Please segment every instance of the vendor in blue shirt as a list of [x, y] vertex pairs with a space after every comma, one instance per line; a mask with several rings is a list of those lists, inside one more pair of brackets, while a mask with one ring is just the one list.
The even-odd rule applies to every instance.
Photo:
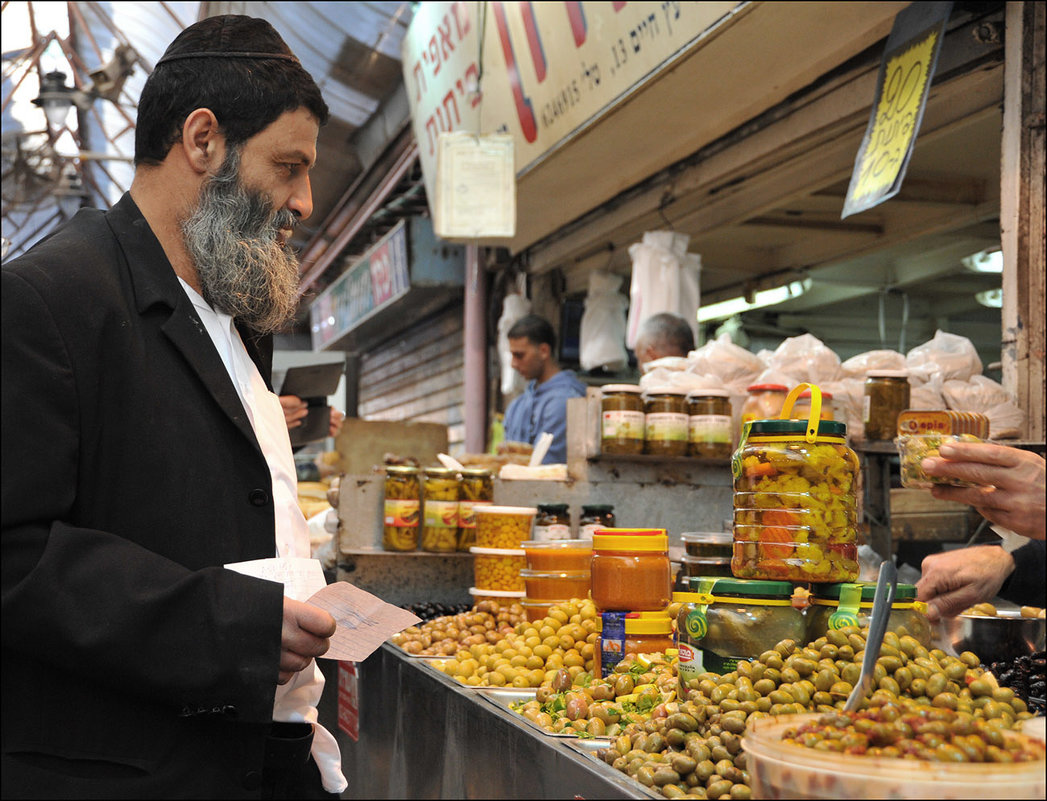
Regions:
[[585, 397], [586, 387], [577, 378], [573, 371], [561, 370], [553, 355], [556, 344], [556, 335], [550, 323], [539, 315], [527, 315], [511, 326], [507, 336], [512, 357], [512, 367], [529, 382], [524, 393], [513, 400], [506, 411], [504, 422], [506, 440], [535, 444], [544, 431], [553, 435], [553, 441], [543, 461], [544, 464], [566, 463], [566, 403], [569, 398]]

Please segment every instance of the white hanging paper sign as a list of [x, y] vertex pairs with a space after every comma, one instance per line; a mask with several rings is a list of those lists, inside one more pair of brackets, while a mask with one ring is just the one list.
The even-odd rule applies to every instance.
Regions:
[[435, 234], [443, 239], [470, 240], [514, 237], [516, 229], [516, 191], [513, 136], [506, 134], [491, 134], [481, 135], [459, 132], [439, 134], [436, 165], [436, 195], [432, 209]]

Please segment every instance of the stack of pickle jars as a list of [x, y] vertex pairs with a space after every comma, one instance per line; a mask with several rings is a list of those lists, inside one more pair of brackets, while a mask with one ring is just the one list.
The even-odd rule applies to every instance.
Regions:
[[663, 652], [673, 646], [672, 631], [673, 622], [666, 612], [671, 600], [671, 567], [668, 554], [668, 538], [665, 529], [629, 529], [615, 528], [598, 530], [593, 536], [591, 570], [591, 597], [601, 615], [601, 639], [594, 658], [597, 665], [593, 670], [602, 676], [608, 676], [627, 653]]

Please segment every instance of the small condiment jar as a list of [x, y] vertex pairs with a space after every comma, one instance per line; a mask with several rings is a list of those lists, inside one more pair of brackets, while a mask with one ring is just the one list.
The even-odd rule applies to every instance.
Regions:
[[645, 427], [644, 402], [641, 389], [638, 385], [618, 384], [610, 384], [602, 387], [601, 410], [601, 452], [608, 454], [642, 454], [644, 449]]
[[420, 468], [406, 466], [387, 466], [384, 484], [384, 513], [382, 546], [385, 551], [414, 551], [418, 545], [421, 516], [421, 497]]
[[742, 408], [741, 417], [741, 424], [744, 431], [746, 423], [759, 419], [768, 419], [777, 417], [780, 413], [789, 391], [788, 387], [778, 384], [755, 384], [747, 387], [748, 396]]
[[605, 529], [594, 533], [591, 569], [592, 599], [598, 609], [605, 611], [664, 611], [671, 599], [672, 571], [668, 553], [668, 538], [664, 529]]
[[732, 578], [701, 577], [690, 579], [690, 593], [674, 595], [674, 601], [681, 600], [677, 621], [679, 648], [678, 674], [682, 693], [687, 691], [689, 683], [705, 672], [724, 674], [734, 670], [739, 661], [754, 659], [783, 640], [791, 639], [798, 643], [804, 642], [805, 627], [803, 613], [792, 604], [793, 584], [782, 581], [749, 581]]
[[612, 505], [582, 505], [579, 523], [579, 538], [591, 541], [595, 531], [615, 527], [615, 518]]
[[572, 539], [571, 534], [569, 504], [538, 504], [534, 524], [534, 539], [541, 541], [562, 540]]
[[659, 612], [604, 612], [598, 624], [600, 640], [594, 652], [593, 676], [607, 677], [612, 674], [616, 665], [628, 654], [665, 653], [675, 648], [672, 619], [663, 610]]
[[458, 497], [459, 493], [458, 474], [455, 470], [439, 467], [430, 467], [425, 469], [425, 475], [423, 495], [423, 525], [421, 535], [422, 550], [442, 553], [453, 552], [457, 549], [458, 533]]
[[644, 453], [665, 456], [685, 456], [688, 450], [689, 420], [686, 390], [668, 387], [649, 388], [644, 397], [645, 425]]
[[[863, 627], [870, 624], [876, 583], [837, 583], [825, 585], [814, 585], [806, 613], [806, 639], [810, 642], [826, 635], [828, 631], [849, 626]], [[916, 600], [916, 586], [909, 584], [898, 584], [888, 620], [887, 631], [897, 631], [904, 626], [903, 634], [909, 634], [929, 648], [932, 640], [931, 626], [926, 616], [926, 604]]]
[[729, 458], [732, 452], [732, 411], [728, 389], [704, 389], [691, 391], [687, 394], [689, 455], [704, 458]]
[[874, 370], [868, 372], [863, 389], [863, 418], [866, 440], [893, 440], [898, 433], [897, 426], [899, 414], [909, 408], [911, 391], [907, 370]]

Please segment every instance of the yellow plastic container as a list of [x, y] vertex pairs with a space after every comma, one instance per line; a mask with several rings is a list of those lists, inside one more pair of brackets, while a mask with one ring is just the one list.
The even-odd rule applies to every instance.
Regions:
[[523, 542], [531, 539], [534, 518], [537, 513], [537, 507], [516, 507], [489, 505], [474, 507], [476, 523], [476, 546], [483, 548], [519, 549]]
[[517, 592], [525, 589], [523, 580], [520, 573], [526, 567], [526, 553], [521, 549], [496, 549], [473, 546], [469, 550], [474, 556], [474, 579], [476, 588]]

